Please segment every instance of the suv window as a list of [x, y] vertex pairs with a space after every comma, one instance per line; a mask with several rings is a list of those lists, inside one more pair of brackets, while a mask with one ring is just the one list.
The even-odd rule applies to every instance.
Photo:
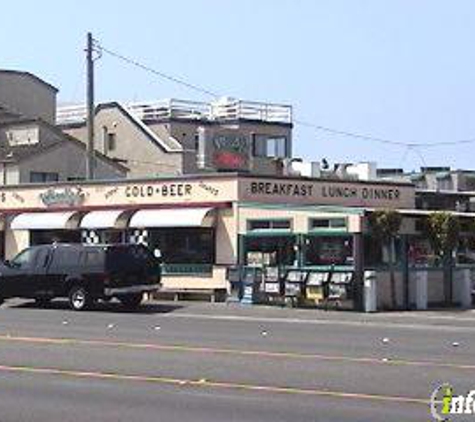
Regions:
[[142, 270], [150, 269], [152, 267], [158, 264], [149, 250], [143, 246], [138, 245], [131, 247], [127, 247], [108, 248], [107, 251], [106, 266], [109, 271], [116, 272], [124, 272]]
[[78, 266], [79, 264], [79, 256], [78, 251], [72, 248], [64, 248], [60, 247], [54, 249], [52, 262], [51, 267], [55, 268]]
[[36, 261], [35, 259], [36, 268], [40, 269], [41, 268], [45, 269], [48, 260], [49, 254], [49, 252], [47, 248], [43, 247], [39, 249], [38, 248], [36, 255]]
[[19, 268], [28, 268], [32, 267], [33, 261], [35, 254], [35, 250], [31, 248], [30, 248], [21, 252], [11, 261], [12, 265], [13, 266]]
[[102, 267], [104, 264], [104, 255], [103, 251], [99, 250], [86, 250], [83, 255], [83, 260], [84, 266], [89, 267]]

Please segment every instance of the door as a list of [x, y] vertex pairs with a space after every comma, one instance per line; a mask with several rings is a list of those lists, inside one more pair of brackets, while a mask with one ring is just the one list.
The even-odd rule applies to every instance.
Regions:
[[32, 277], [32, 273], [35, 267], [36, 248], [28, 248], [21, 252], [5, 266], [1, 269], [1, 280], [0, 289], [1, 293], [4, 298], [13, 297], [33, 297], [36, 289], [34, 285], [34, 277]]
[[52, 253], [51, 249], [48, 247], [42, 247], [37, 249], [34, 259], [34, 267], [31, 272], [29, 282], [32, 289], [34, 289], [35, 297], [41, 298], [42, 297], [54, 297], [54, 284], [48, 270]]

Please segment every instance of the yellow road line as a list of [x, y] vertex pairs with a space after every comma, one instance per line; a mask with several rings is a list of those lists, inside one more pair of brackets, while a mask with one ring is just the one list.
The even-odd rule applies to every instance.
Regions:
[[464, 370], [475, 370], [475, 365], [471, 364], [462, 364], [431, 361], [416, 361], [400, 359], [387, 359], [371, 357], [355, 357], [340, 355], [333, 355], [313, 354], [290, 352], [278, 352], [258, 350], [246, 350], [223, 348], [216, 348], [196, 346], [174, 345], [169, 345], [153, 343], [134, 343], [92, 339], [56, 338], [13, 336], [7, 335], [0, 335], [0, 341], [9, 342], [17, 342], [37, 344], [48, 344], [62, 346], [74, 345], [83, 346], [101, 346], [115, 348], [152, 350], [175, 352], [182, 352], [208, 354], [219, 354], [271, 358], [302, 359], [332, 361], [384, 365], [447, 368], [445, 369]]
[[94, 372], [38, 367], [14, 366], [0, 365], [0, 372], [21, 373], [40, 375], [44, 375], [63, 376], [77, 378], [85, 378], [106, 380], [129, 381], [164, 384], [179, 386], [218, 388], [234, 390], [300, 395], [323, 396], [335, 398], [367, 400], [373, 401], [423, 405], [428, 405], [430, 400], [411, 397], [382, 395], [325, 390], [275, 386], [213, 381], [205, 380], [200, 380], [182, 379], [167, 377], [124, 374], [104, 372]]

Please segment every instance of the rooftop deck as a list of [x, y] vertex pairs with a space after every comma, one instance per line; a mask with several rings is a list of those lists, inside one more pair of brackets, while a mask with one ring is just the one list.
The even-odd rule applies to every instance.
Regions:
[[[166, 119], [174, 119], [208, 121], [222, 121], [245, 120], [288, 124], [292, 123], [292, 106], [286, 105], [246, 101], [232, 99], [220, 100], [211, 103], [171, 99], [150, 102], [138, 102], [121, 104], [125, 109], [135, 117], [145, 122]], [[57, 124], [63, 124], [80, 123], [86, 121], [86, 105], [62, 106], [58, 107], [56, 119]]]

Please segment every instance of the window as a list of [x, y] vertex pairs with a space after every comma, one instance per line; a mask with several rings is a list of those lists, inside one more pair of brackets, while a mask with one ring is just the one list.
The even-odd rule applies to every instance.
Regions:
[[286, 137], [280, 136], [273, 136], [257, 135], [254, 137], [253, 148], [253, 152], [254, 156], [261, 157], [284, 158], [287, 156], [287, 143]]
[[317, 229], [342, 229], [346, 228], [347, 224], [345, 218], [315, 218], [310, 220], [310, 230]]
[[116, 148], [116, 134], [112, 132], [109, 132], [107, 127], [103, 125], [102, 130], [102, 138], [104, 155], [111, 151], [114, 151]]
[[437, 180], [437, 186], [439, 190], [453, 190], [453, 183], [451, 178], [444, 178], [446, 179], [441, 179]]
[[33, 183], [39, 183], [54, 182], [59, 180], [59, 175], [58, 173], [50, 172], [30, 172], [30, 182]]
[[87, 267], [103, 267], [104, 263], [104, 253], [98, 250], [89, 250], [84, 252], [83, 259], [84, 265]]
[[353, 253], [352, 238], [345, 236], [312, 236], [307, 239], [305, 259], [305, 265], [353, 265]]
[[291, 221], [287, 219], [277, 219], [275, 220], [252, 220], [248, 221], [248, 227], [249, 231], [260, 230], [291, 230]]
[[245, 239], [245, 259], [247, 265], [266, 265], [270, 266], [285, 265], [294, 265], [296, 261], [296, 237], [287, 235], [283, 236], [267, 236], [250, 236]]
[[107, 138], [107, 151], [115, 151], [116, 149], [116, 134], [114, 133], [108, 133]]
[[27, 249], [20, 253], [11, 261], [13, 266], [20, 268], [28, 268], [33, 263], [34, 251], [34, 250], [30, 248], [31, 249]]
[[172, 229], [156, 229], [149, 232], [151, 238], [148, 243], [151, 250], [158, 248], [161, 252], [164, 264], [213, 264], [215, 259], [215, 247], [214, 230], [209, 228], [174, 228]]
[[51, 266], [52, 268], [73, 267], [80, 265], [78, 261], [79, 256], [78, 251], [72, 248], [66, 247], [61, 247], [55, 249], [53, 253], [53, 257]]
[[194, 137], [195, 149], [197, 151], [199, 150], [200, 138], [199, 133], [196, 133]]

